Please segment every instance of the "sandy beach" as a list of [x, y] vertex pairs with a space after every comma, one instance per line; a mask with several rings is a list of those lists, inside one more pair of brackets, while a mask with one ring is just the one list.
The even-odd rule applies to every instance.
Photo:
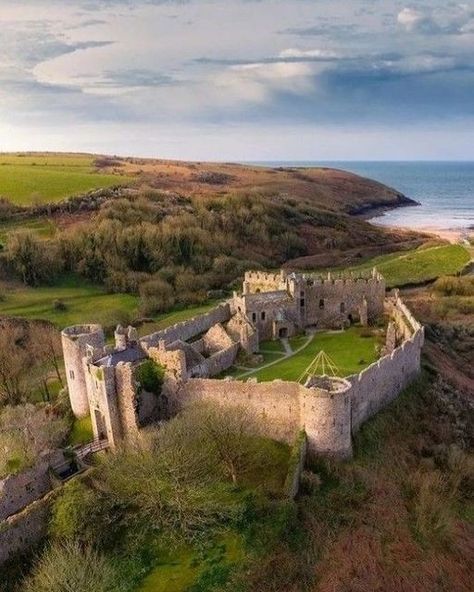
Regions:
[[418, 230], [426, 233], [435, 235], [450, 242], [454, 244], [468, 242], [469, 236], [474, 236], [474, 230], [470, 230], [466, 228], [451, 229], [441, 228], [433, 226], [428, 226], [421, 228], [410, 228], [410, 230]]
[[[464, 243], [469, 243], [469, 237], [474, 236], [474, 229], [464, 228], [445, 228], [432, 225], [423, 226], [413, 225], [399, 225], [379, 224], [382, 226], [398, 230], [407, 230], [425, 233], [448, 241], [453, 244]], [[373, 218], [370, 222], [377, 224], [377, 218]]]

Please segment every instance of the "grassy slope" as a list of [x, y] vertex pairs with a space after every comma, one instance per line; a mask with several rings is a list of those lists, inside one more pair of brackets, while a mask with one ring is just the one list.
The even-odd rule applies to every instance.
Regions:
[[80, 419], [75, 418], [73, 422], [72, 428], [68, 438], [68, 444], [73, 446], [90, 442], [93, 438], [93, 434], [91, 418], [92, 417], [88, 416]]
[[[105, 324], [113, 323], [123, 315], [129, 315], [132, 319], [138, 315], [138, 297], [127, 294], [108, 294], [99, 286], [84, 281], [73, 276], [66, 276], [52, 286], [34, 288], [17, 285], [3, 293], [3, 297], [0, 301], [0, 315], [33, 319], [41, 319], [50, 321], [58, 328], [85, 322], [97, 322]], [[217, 304], [214, 300], [203, 305], [171, 311], [157, 316], [152, 323], [147, 323], [141, 326], [139, 331], [142, 336], [205, 312]], [[53, 304], [54, 300], [60, 299], [66, 306], [66, 310], [56, 310]]]
[[425, 375], [392, 404], [365, 424], [355, 439], [354, 459], [348, 462], [314, 461], [310, 467], [316, 475], [312, 488], [305, 487], [298, 501], [299, 524], [283, 538], [271, 554], [254, 563], [226, 592], [233, 590], [249, 592], [396, 592], [444, 592], [448, 591], [465, 592], [472, 590], [473, 507], [469, 486], [472, 462], [461, 448], [470, 424], [467, 409], [451, 390], [431, 375]]
[[[207, 591], [216, 590], [213, 585], [218, 584], [220, 576], [224, 582], [229, 572], [241, 562], [246, 554], [244, 537], [237, 531], [231, 528], [225, 534], [217, 536], [215, 541], [208, 540], [204, 548], [197, 548], [190, 545], [171, 550], [158, 547], [156, 551], [157, 559], [156, 565], [138, 588], [136, 592], [184, 592], [195, 584], [197, 590]], [[262, 452], [268, 460], [264, 470], [260, 470], [256, 473], [245, 475], [241, 485], [252, 489], [262, 489], [274, 496], [281, 496], [289, 465], [290, 449], [288, 445], [272, 440], [261, 438]], [[236, 490], [235, 495], [242, 496], [242, 491]]]
[[0, 196], [4, 197], [19, 205], [29, 205], [38, 202], [55, 202], [70, 196], [88, 191], [92, 189], [128, 183], [132, 182], [134, 178], [120, 175], [96, 173], [93, 164], [93, 157], [88, 155], [68, 155], [28, 156], [0, 155]]
[[[42, 319], [49, 320], [59, 328], [82, 322], [108, 322], [113, 313], [118, 311], [135, 314], [138, 301], [137, 297], [124, 294], [106, 294], [102, 288], [72, 277], [64, 277], [53, 286], [35, 288], [25, 287], [17, 287], [5, 293], [3, 298], [0, 302], [0, 315], [17, 316], [32, 319]], [[53, 302], [57, 299], [63, 301], [66, 306], [66, 311], [54, 309]]]
[[345, 270], [356, 273], [368, 271], [375, 266], [383, 274], [386, 279], [388, 287], [395, 287], [410, 284], [417, 284], [433, 280], [442, 275], [453, 275], [459, 273], [467, 264], [470, 260], [470, 254], [466, 248], [460, 245], [443, 245], [433, 247], [384, 255], [372, 259], [360, 265], [350, 267]]

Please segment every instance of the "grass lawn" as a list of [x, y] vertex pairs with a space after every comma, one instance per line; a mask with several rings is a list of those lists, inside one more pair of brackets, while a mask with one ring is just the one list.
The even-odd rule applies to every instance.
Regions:
[[71, 431], [68, 437], [68, 444], [72, 446], [83, 444], [87, 443], [93, 440], [93, 435], [92, 424], [90, 416], [79, 419], [75, 417], [72, 427]]
[[471, 256], [467, 249], [461, 245], [444, 245], [428, 248], [421, 248], [414, 250], [379, 256], [361, 265], [348, 268], [344, 271], [359, 272], [365, 272], [376, 266], [378, 270], [385, 278], [389, 288], [411, 284], [416, 284], [433, 280], [440, 276], [447, 275], [454, 275], [460, 272], [470, 260]]
[[267, 352], [284, 353], [284, 348], [280, 340], [267, 340], [269, 341], [264, 341], [260, 342], [259, 347], [259, 351], [262, 352]]
[[244, 544], [241, 536], [233, 532], [228, 532], [217, 539], [215, 544], [203, 551], [199, 551], [190, 546], [183, 546], [173, 551], [161, 549], [157, 551], [158, 562], [156, 566], [145, 579], [136, 592], [184, 592], [199, 582], [201, 586], [199, 590], [210, 589], [205, 583], [211, 584], [219, 571], [224, 579], [232, 568], [237, 565], [244, 555]]
[[[263, 363], [265, 364], [271, 362], [272, 362], [283, 357], [284, 356], [283, 352], [263, 352], [258, 353], [263, 357], [264, 362]], [[261, 365], [263, 364], [258, 364]]]
[[[43, 319], [51, 322], [59, 329], [75, 324], [97, 322], [107, 326], [122, 321], [122, 316], [129, 316], [131, 320], [138, 315], [138, 296], [127, 294], [106, 293], [102, 287], [85, 281], [74, 276], [65, 276], [51, 286], [34, 288], [18, 285], [3, 292], [0, 301], [0, 316], [24, 317], [30, 319]], [[154, 332], [208, 311], [216, 305], [217, 301], [212, 301], [202, 305], [172, 311], [158, 315], [153, 322], [142, 325], [138, 331], [141, 336]], [[60, 300], [66, 305], [66, 310], [57, 310], [53, 304], [55, 300]]]
[[0, 155], [0, 195], [19, 205], [30, 205], [37, 202], [44, 203], [59, 201], [67, 197], [94, 189], [133, 182], [135, 178], [119, 175], [97, 173], [93, 165], [93, 157], [85, 155], [10, 155]]
[[269, 367], [264, 368], [246, 376], [246, 377], [256, 377], [260, 383], [277, 379], [296, 381], [321, 350], [328, 354], [338, 368], [338, 375], [345, 376], [357, 373], [372, 363], [377, 360], [376, 346], [378, 342], [376, 336], [365, 337], [361, 335], [363, 329], [358, 327], [353, 327], [343, 332], [335, 332], [317, 333], [309, 344], [300, 352]]
[[[68, 276], [60, 279], [54, 286], [33, 288], [24, 286], [20, 286], [6, 291], [0, 301], [0, 315], [23, 317], [30, 319], [42, 319], [50, 321], [58, 328], [86, 322], [97, 322], [105, 324], [114, 323], [124, 312], [135, 316], [138, 304], [138, 297], [126, 294], [108, 294], [99, 286], [85, 282], [73, 276]], [[56, 310], [52, 302], [58, 299], [66, 305], [66, 310]]]

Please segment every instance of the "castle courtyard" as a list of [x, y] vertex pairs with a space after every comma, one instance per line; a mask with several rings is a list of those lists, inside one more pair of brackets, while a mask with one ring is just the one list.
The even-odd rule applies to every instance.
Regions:
[[[358, 373], [378, 359], [385, 336], [385, 329], [381, 328], [376, 329], [357, 326], [353, 326], [343, 331], [322, 331], [299, 335], [287, 340], [285, 345], [282, 340], [262, 342], [259, 351], [262, 361], [259, 365], [251, 367], [244, 359], [241, 363], [237, 363], [228, 371], [223, 373], [220, 377], [231, 376], [238, 379], [256, 378], [260, 382], [269, 382], [277, 379], [289, 381], [297, 381], [320, 352], [326, 355], [335, 366], [337, 376], [347, 376]], [[322, 361], [315, 367], [315, 373], [320, 375], [332, 373], [327, 365], [323, 366]]]

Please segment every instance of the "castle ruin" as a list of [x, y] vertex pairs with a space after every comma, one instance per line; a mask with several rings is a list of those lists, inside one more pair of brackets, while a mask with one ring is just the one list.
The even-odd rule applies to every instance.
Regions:
[[[342, 458], [350, 456], [352, 451], [352, 436], [362, 423], [395, 398], [419, 373], [424, 331], [397, 294], [386, 298], [384, 278], [374, 270], [370, 277], [317, 277], [310, 274], [289, 273], [283, 270], [278, 273], [252, 271], [245, 274], [242, 292], [204, 314], [140, 338], [134, 328], [116, 327], [114, 346], [107, 346], [102, 329], [99, 325], [83, 325], [66, 328], [62, 333], [65, 366], [72, 409], [77, 418], [90, 413], [95, 439], [106, 439], [113, 449], [123, 440], [138, 436], [142, 427], [173, 417], [185, 406], [198, 401], [210, 401], [230, 406], [245, 406], [256, 414], [269, 437], [290, 442], [301, 428], [306, 431], [309, 452]], [[241, 350], [250, 356], [258, 352], [260, 341], [290, 337], [302, 332], [345, 328], [356, 322], [366, 326], [379, 320], [385, 316], [388, 320], [386, 344], [379, 359], [360, 373], [345, 377], [310, 376], [304, 384], [280, 380], [258, 383], [254, 377], [243, 380], [221, 377], [234, 365]], [[142, 379], [143, 367], [151, 360], [164, 369], [164, 377], [159, 389], [153, 389]]]

